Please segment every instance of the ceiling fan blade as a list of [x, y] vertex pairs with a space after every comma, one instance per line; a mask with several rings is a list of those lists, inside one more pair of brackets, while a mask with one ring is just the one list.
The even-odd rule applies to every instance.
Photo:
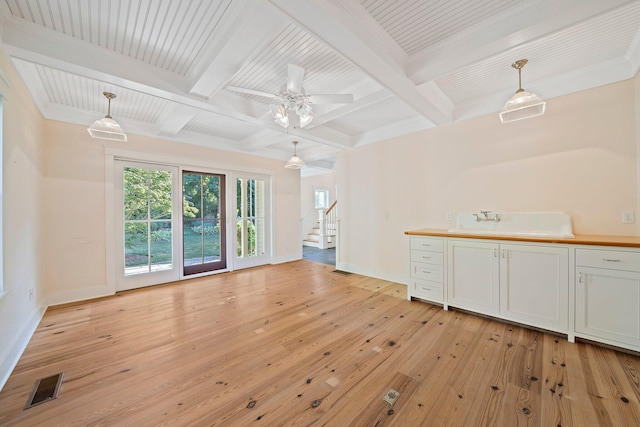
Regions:
[[269, 98], [274, 99], [272, 98], [277, 98], [277, 96], [273, 94], [268, 93], [244, 88], [232, 86], [227, 86], [226, 89], [236, 92], [241, 93]]
[[305, 69], [299, 66], [292, 64], [288, 64], [288, 69], [287, 88], [290, 92], [297, 93], [301, 92], [302, 84], [304, 77]]
[[312, 104], [346, 104], [353, 103], [353, 94], [322, 94], [320, 95], [309, 95], [309, 98]]

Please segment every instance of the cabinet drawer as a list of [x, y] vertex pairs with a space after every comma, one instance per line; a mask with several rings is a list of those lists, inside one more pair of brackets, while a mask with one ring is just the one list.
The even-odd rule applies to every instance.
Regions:
[[414, 250], [432, 251], [439, 252], [444, 252], [444, 244], [442, 239], [420, 238], [411, 238], [411, 249]]
[[640, 272], [640, 252], [633, 252], [593, 249], [576, 249], [576, 265], [589, 267], [602, 268]]
[[423, 298], [437, 301], [442, 302], [444, 297], [443, 284], [441, 283], [425, 280], [416, 279], [412, 278], [410, 284], [410, 292], [411, 296], [415, 296], [419, 298]]
[[438, 265], [421, 263], [417, 262], [411, 262], [411, 278], [418, 278], [443, 283], [443, 267]]
[[433, 252], [418, 250], [411, 250], [411, 261], [427, 263], [430, 264], [443, 265], [444, 256], [443, 253]]

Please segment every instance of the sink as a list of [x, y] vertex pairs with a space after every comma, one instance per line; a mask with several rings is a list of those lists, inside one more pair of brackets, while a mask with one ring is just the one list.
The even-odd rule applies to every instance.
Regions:
[[[503, 213], [499, 212], [500, 221], [477, 221], [473, 213], [463, 213], [458, 215], [455, 228], [449, 229], [448, 232], [452, 234], [467, 234], [524, 237], [557, 238], [574, 238], [571, 217], [567, 214], [563, 212], [507, 212]], [[489, 217], [493, 217], [493, 212]]]

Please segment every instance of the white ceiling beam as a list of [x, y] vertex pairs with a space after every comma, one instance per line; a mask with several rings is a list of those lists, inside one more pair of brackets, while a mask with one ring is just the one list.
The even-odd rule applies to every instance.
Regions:
[[393, 97], [393, 94], [387, 90], [383, 89], [363, 98], [358, 99], [351, 104], [347, 104], [327, 112], [323, 112], [320, 116], [315, 118], [311, 123], [310, 128], [318, 126], [339, 118], [343, 116], [378, 103]]
[[631, 67], [632, 72], [632, 76], [636, 76], [640, 68], [640, 29], [639, 29], [631, 43], [625, 55], [626, 60], [628, 61]]
[[158, 133], [163, 136], [175, 136], [198, 114], [199, 110], [180, 104], [171, 104], [159, 115], [157, 123], [159, 126]]
[[417, 85], [431, 81], [465, 67], [467, 67], [508, 50], [577, 24], [587, 19], [628, 4], [635, 0], [565, 0], [561, 1], [551, 0], [528, 0], [465, 30], [412, 56], [408, 66], [408, 76]]
[[287, 23], [286, 19], [272, 7], [261, 0], [245, 0], [241, 1], [233, 1], [230, 8], [234, 8], [226, 12], [223, 18], [223, 26], [225, 27], [213, 41], [207, 45], [207, 51], [200, 55], [198, 63], [193, 66], [194, 73], [187, 76], [192, 83], [190, 90], [191, 94], [207, 98], [221, 89], [256, 51], [267, 44], [273, 35]]
[[406, 75], [405, 64], [399, 63], [395, 57], [382, 48], [366, 27], [344, 8], [338, 0], [316, 0], [312, 1], [286, 0], [268, 0], [291, 19], [348, 59], [365, 73], [395, 94], [417, 112], [434, 125], [447, 123], [451, 121], [452, 113], [424, 97], [417, 89], [415, 85]]

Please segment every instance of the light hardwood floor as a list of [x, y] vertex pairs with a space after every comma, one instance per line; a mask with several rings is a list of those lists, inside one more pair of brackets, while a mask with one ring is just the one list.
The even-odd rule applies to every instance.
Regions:
[[[570, 344], [566, 339], [415, 301], [406, 301], [404, 286], [358, 275], [340, 275], [331, 266], [303, 260], [276, 266], [266, 266], [123, 293], [107, 298], [48, 310], [0, 396], [0, 425], [237, 426], [517, 426], [640, 426], [640, 357], [584, 343]], [[65, 375], [59, 399], [22, 410], [35, 379], [62, 371]], [[382, 400], [390, 387], [401, 393], [393, 407]]]

